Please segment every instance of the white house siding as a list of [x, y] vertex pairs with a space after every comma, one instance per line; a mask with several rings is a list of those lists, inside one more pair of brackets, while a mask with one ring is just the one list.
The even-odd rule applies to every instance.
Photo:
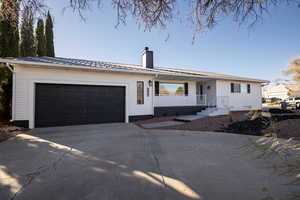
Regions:
[[157, 107], [164, 107], [183, 106], [195, 106], [196, 104], [196, 82], [192, 81], [182, 81], [164, 80], [159, 80], [159, 82], [176, 83], [188, 83], [188, 96], [154, 96], [154, 106]]
[[[217, 107], [227, 107], [231, 109], [229, 110], [244, 110], [257, 109], [261, 109], [262, 107], [262, 103], [261, 84], [259, 83], [245, 82], [233, 81], [217, 80], [216, 85], [217, 103]], [[250, 84], [251, 86], [251, 92], [250, 94], [246, 93], [231, 93], [231, 83], [237, 83]]]
[[[34, 128], [34, 107], [35, 83], [47, 83], [68, 84], [91, 85], [109, 85], [126, 86], [126, 121], [128, 121], [128, 116], [139, 115], [153, 115], [153, 105], [151, 87], [149, 97], [147, 97], [147, 89], [149, 80], [154, 78], [150, 75], [115, 73], [95, 72], [59, 69], [32, 67], [15, 66], [15, 87], [13, 97], [13, 120], [29, 120], [29, 127]], [[144, 105], [137, 105], [136, 88], [137, 81], [144, 81], [145, 90], [144, 88]]]

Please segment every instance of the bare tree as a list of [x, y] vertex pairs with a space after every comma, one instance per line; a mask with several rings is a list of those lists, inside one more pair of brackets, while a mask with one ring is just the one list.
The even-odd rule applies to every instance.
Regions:
[[[12, 13], [17, 13], [13, 10], [9, 10], [9, 8], [14, 9], [14, 8], [18, 8], [20, 12], [22, 12], [24, 11], [26, 7], [28, 7], [32, 8], [34, 14], [35, 13], [43, 13], [47, 10], [45, 10], [46, 5], [44, 1], [44, 0], [5, 0], [0, 0], [0, 6], [1, 8], [6, 7], [5, 11], [4, 13], [3, 8], [0, 12], [0, 17], [4, 18], [9, 19], [13, 18], [14, 19], [19, 17], [19, 15], [13, 16]], [[10, 5], [5, 5], [8, 4]]]
[[[221, 20], [225, 17], [232, 17], [234, 21], [238, 23], [239, 25], [244, 24], [251, 26], [255, 25], [258, 21], [262, 20], [265, 14], [271, 11], [272, 7], [284, 4], [294, 4], [295, 6], [299, 6], [299, 0], [187, 0], [183, 1], [175, 0], [111, 0], [110, 2], [114, 8], [115, 8], [118, 20], [117, 24], [122, 23], [126, 23], [127, 16], [133, 16], [141, 26], [142, 25], [149, 30], [155, 27], [164, 27], [179, 15], [180, 6], [185, 5], [189, 8], [189, 12], [183, 16], [187, 21], [192, 23], [196, 33], [200, 33], [205, 30], [212, 28]], [[69, 2], [69, 7], [80, 14], [82, 16], [83, 11], [95, 6], [100, 5], [110, 1], [98, 0], [64, 0]], [[47, 2], [47, 0], [19, 0], [22, 9], [26, 6], [32, 7], [37, 12], [43, 12]], [[4, 12], [2, 15], [6, 15]]]
[[291, 177], [290, 181], [284, 184], [291, 191], [283, 199], [279, 198], [268, 193], [268, 188], [262, 188], [267, 196], [260, 199], [276, 200], [299, 200], [300, 198], [299, 185], [300, 187], [300, 143], [292, 138], [285, 140], [279, 139], [275, 137], [272, 132], [273, 137], [262, 137], [258, 139], [249, 138], [249, 143], [241, 147], [241, 148], [246, 154], [256, 152], [257, 154], [257, 159], [262, 159], [270, 162], [270, 169], [272, 169], [274, 174], [282, 176]]
[[286, 71], [284, 72], [288, 75], [292, 75], [292, 79], [300, 84], [300, 57], [296, 57], [298, 58], [294, 58], [290, 60], [289, 65]]

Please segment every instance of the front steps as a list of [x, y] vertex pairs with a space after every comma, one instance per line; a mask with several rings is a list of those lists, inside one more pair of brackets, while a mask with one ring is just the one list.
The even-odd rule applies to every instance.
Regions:
[[202, 112], [197, 112], [197, 115], [181, 115], [176, 117], [175, 119], [176, 121], [189, 122], [203, 118], [203, 117], [214, 116], [229, 115], [230, 111], [229, 109], [223, 108], [217, 108], [213, 107], [215, 108], [207, 108], [201, 111]]
[[202, 116], [213, 116], [228, 115], [230, 111], [229, 109], [223, 108], [206, 108], [206, 109], [202, 111], [197, 113], [197, 115]]
[[175, 119], [176, 121], [189, 122], [203, 118], [205, 116], [195, 115], [179, 115], [181, 116], [177, 116]]

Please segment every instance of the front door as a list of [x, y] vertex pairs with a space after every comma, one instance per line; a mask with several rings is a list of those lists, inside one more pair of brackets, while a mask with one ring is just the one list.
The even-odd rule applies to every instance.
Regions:
[[196, 85], [196, 94], [199, 95], [203, 95], [203, 84], [201, 82], [197, 82]]
[[197, 82], [196, 85], [196, 91], [197, 105], [204, 105], [205, 103], [205, 97], [203, 93], [203, 83], [201, 82]]

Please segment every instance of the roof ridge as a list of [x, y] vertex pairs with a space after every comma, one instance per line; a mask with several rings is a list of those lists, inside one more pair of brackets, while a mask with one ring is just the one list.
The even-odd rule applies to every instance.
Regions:
[[[78, 60], [87, 61], [101, 63], [112, 64], [119, 65], [134, 66], [138, 67], [142, 67], [142, 65], [134, 64], [130, 64], [118, 62], [107, 61], [103, 61], [87, 59], [72, 58], [68, 57], [54, 57], [55, 58], [65, 59]], [[54, 58], [52, 57], [50, 57], [44, 56], [42, 57], [52, 58]]]
[[197, 73], [201, 74], [205, 76], [209, 76], [208, 74], [212, 75], [221, 76], [233, 77], [238, 78], [249, 79], [258, 80], [258, 79], [241, 76], [228, 74], [226, 74], [213, 72], [201, 71], [196, 70], [184, 69], [179, 69], [167, 67], [161, 67], [158, 69], [163, 69], [174, 70], [180, 72], [187, 72], [192, 74]]
[[133, 73], [142, 73], [160, 75], [182, 76], [184, 77], [207, 78], [225, 80], [247, 81], [250, 82], [258, 82], [263, 83], [269, 81], [253, 78], [243, 77], [232, 75], [223, 74], [211, 72], [205, 72], [194, 70], [173, 68], [167, 67], [161, 67], [157, 66], [153, 68], [146, 68], [141, 65], [133, 64], [128, 64], [115, 62], [103, 61], [97, 61], [85, 59], [75, 58], [53, 57], [44, 56], [42, 57], [34, 57], [12, 58], [0, 58], [0, 61], [9, 63], [31, 65], [36, 65], [58, 67], [88, 68], [93, 69], [97, 69], [107, 71], [121, 71]]

